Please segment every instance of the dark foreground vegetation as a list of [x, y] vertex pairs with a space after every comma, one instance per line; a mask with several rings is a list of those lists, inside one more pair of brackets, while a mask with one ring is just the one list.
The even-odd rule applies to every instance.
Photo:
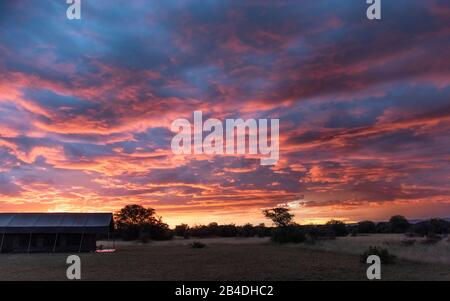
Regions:
[[383, 248], [377, 247], [369, 247], [369, 249], [363, 253], [360, 257], [361, 264], [362, 263], [366, 263], [369, 256], [375, 255], [379, 257], [381, 261], [382, 264], [391, 264], [395, 263], [396, 258], [397, 257], [391, 254], [390, 254], [388, 250]]
[[155, 210], [151, 208], [145, 208], [139, 205], [127, 205], [115, 214], [116, 237], [125, 240], [139, 240], [145, 243], [151, 240], [168, 240], [176, 236], [187, 238], [232, 237], [271, 237], [272, 241], [279, 243], [292, 243], [311, 242], [322, 239], [332, 239], [336, 237], [351, 235], [351, 236], [380, 233], [384, 234], [393, 233], [403, 233], [410, 237], [421, 236], [426, 236], [428, 241], [432, 243], [440, 240], [442, 235], [447, 235], [450, 231], [450, 222], [442, 219], [432, 219], [412, 224], [404, 217], [399, 215], [391, 217], [388, 222], [361, 221], [355, 224], [347, 224], [338, 220], [331, 220], [323, 225], [300, 225], [293, 222], [293, 217], [288, 208], [278, 207], [262, 211], [264, 216], [272, 221], [274, 226], [269, 227], [262, 223], [258, 225], [247, 224], [242, 226], [231, 224], [220, 225], [214, 222], [207, 225], [201, 225], [189, 226], [185, 224], [178, 225], [173, 229], [163, 222], [161, 217], [157, 216]]

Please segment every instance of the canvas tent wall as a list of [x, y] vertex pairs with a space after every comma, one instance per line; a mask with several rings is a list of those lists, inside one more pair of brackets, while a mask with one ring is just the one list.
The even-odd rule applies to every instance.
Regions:
[[111, 213], [0, 213], [0, 252], [84, 252], [95, 251], [97, 238], [101, 235], [107, 236], [113, 229], [113, 221]]

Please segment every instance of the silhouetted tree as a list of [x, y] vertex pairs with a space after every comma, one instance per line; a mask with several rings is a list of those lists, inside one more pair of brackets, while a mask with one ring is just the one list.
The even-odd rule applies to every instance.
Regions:
[[116, 227], [121, 237], [126, 240], [134, 240], [139, 238], [145, 243], [148, 239], [163, 240], [172, 238], [173, 233], [169, 228], [167, 224], [163, 223], [161, 217], [156, 216], [154, 208], [145, 208], [140, 205], [132, 204], [134, 205], [127, 205], [114, 215]]
[[208, 236], [217, 236], [219, 233], [219, 226], [217, 222], [212, 222], [210, 223], [209, 223], [207, 227], [208, 229]]
[[207, 225], [196, 225], [188, 229], [189, 236], [198, 237], [212, 237], [216, 236], [221, 237], [234, 237], [238, 235], [240, 231], [240, 228], [233, 224], [220, 225], [215, 222], [213, 222]]
[[275, 208], [263, 210], [264, 216], [272, 220], [277, 227], [272, 231], [271, 236], [271, 240], [278, 243], [299, 243], [305, 241], [305, 233], [301, 226], [292, 222], [294, 215], [289, 212], [289, 208], [283, 207], [275, 207]]
[[405, 217], [400, 215], [396, 215], [391, 217], [389, 223], [391, 232], [396, 233], [405, 233], [410, 227], [410, 225], [408, 221]]
[[266, 227], [264, 223], [260, 223], [259, 225], [255, 227], [255, 231], [257, 236], [259, 237], [263, 237], [270, 236], [271, 234], [271, 228]]
[[241, 227], [240, 231], [240, 235], [244, 237], [252, 237], [256, 235], [255, 229], [252, 224], [248, 223]]
[[234, 237], [238, 235], [238, 227], [234, 224], [229, 224], [225, 225], [221, 225], [218, 227], [218, 231], [217, 235], [221, 237]]
[[357, 224], [357, 232], [360, 233], [375, 233], [376, 231], [376, 224], [373, 222], [368, 220], [366, 221], [362, 221]]
[[423, 236], [425, 235], [436, 234], [448, 234], [450, 231], [450, 222], [447, 221], [442, 219], [434, 218], [432, 219], [420, 222], [412, 226], [412, 232]]
[[389, 222], [378, 222], [376, 226], [376, 233], [390, 233], [391, 229]]
[[155, 216], [155, 210], [152, 208], [145, 208], [140, 205], [135, 204], [131, 205], [127, 205], [115, 214], [115, 220], [117, 225], [135, 225], [152, 224], [157, 223], [157, 219]]
[[345, 223], [341, 221], [337, 220], [331, 220], [326, 223], [327, 232], [331, 235], [334, 236], [346, 236], [348, 233]]
[[179, 236], [186, 238], [189, 238], [189, 226], [186, 224], [180, 224], [182, 225], [177, 225], [175, 228], [175, 233], [178, 237]]
[[271, 219], [276, 226], [279, 227], [285, 227], [291, 224], [293, 219], [294, 215], [289, 213], [289, 208], [281, 207], [274, 207], [276, 208], [262, 210], [265, 217]]

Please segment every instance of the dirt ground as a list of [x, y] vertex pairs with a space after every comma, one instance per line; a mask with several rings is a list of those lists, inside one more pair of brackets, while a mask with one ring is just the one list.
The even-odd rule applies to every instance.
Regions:
[[[117, 252], [98, 254], [92, 253], [80, 254], [82, 280], [245, 280], [365, 280], [367, 266], [359, 262], [359, 255], [319, 250], [290, 245], [281, 246], [272, 244], [266, 240], [250, 239], [204, 239], [208, 247], [201, 249], [193, 249], [188, 244], [193, 241], [177, 240], [171, 242], [142, 244], [130, 243], [116, 243]], [[67, 264], [65, 262], [68, 254], [0, 254], [0, 280], [65, 280]], [[382, 267], [382, 280], [450, 280], [450, 266], [445, 264], [427, 263], [399, 260], [396, 264]]]

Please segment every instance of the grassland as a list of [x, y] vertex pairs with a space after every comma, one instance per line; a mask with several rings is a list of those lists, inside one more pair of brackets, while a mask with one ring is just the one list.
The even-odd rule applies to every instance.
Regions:
[[[363, 243], [373, 245], [375, 241], [384, 242], [388, 237], [371, 236], [373, 237], [349, 237], [312, 245], [273, 245], [266, 239], [202, 239], [208, 246], [202, 249], [193, 249], [188, 246], [193, 240], [178, 240], [145, 244], [129, 243], [117, 243], [117, 252], [106, 254], [80, 254], [82, 262], [82, 280], [89, 280], [365, 280], [366, 265], [360, 263], [358, 252], [354, 250], [355, 245], [364, 248]], [[0, 254], [0, 280], [65, 280], [66, 261], [67, 254]], [[433, 263], [405, 260], [401, 258], [396, 264], [382, 267], [382, 279], [387, 280], [450, 280], [450, 265], [444, 262]], [[400, 238], [392, 236], [391, 240], [397, 242]], [[349, 247], [349, 241], [353, 242], [353, 247]]]
[[402, 234], [374, 234], [370, 235], [364, 235], [353, 237], [340, 237], [334, 240], [328, 240], [318, 241], [314, 244], [310, 245], [306, 244], [302, 245], [302, 247], [314, 250], [318, 250], [330, 252], [350, 254], [361, 254], [371, 246], [375, 246], [387, 249], [391, 253], [404, 260], [426, 263], [441, 264], [446, 265], [450, 267], [450, 239], [445, 238], [438, 242], [433, 244], [427, 244], [424, 238], [409, 238]]

